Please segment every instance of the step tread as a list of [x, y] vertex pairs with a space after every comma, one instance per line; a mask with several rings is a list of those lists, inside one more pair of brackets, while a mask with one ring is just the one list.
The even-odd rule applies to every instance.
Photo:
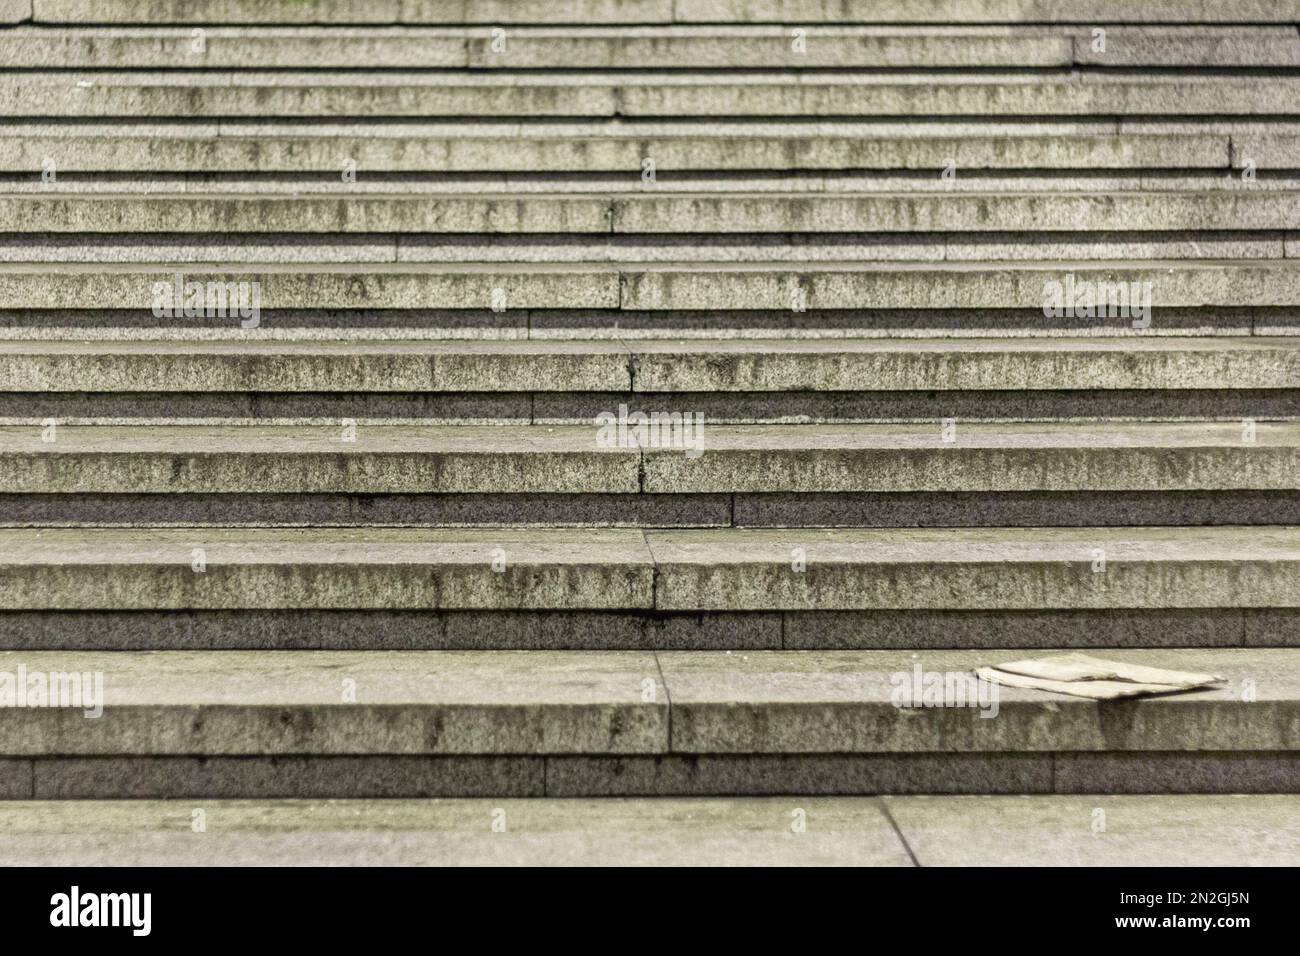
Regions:
[[[1025, 658], [1024, 651], [647, 652], [305, 651], [0, 652], [0, 671], [102, 675], [102, 717], [89, 721], [71, 707], [20, 708], [0, 730], [0, 752], [9, 755], [215, 753], [460, 753], [802, 753], [1300, 750], [1300, 649], [1107, 650], [1116, 659], [1225, 677], [1223, 686], [1126, 703], [1128, 720], [1122, 728], [1107, 718], [1115, 705], [1039, 691], [983, 686], [977, 706], [911, 707], [900, 715], [899, 686], [929, 674], [964, 675], [974, 688], [974, 668]], [[344, 695], [348, 679], [357, 694], [354, 702]], [[75, 718], [78, 734], [63, 732]]]
[[1101, 339], [1097, 338], [763, 340], [759, 339], [613, 340], [332, 341], [291, 339], [115, 341], [0, 340], [0, 392], [184, 393], [189, 392], [509, 393], [520, 392], [832, 392], [1078, 390], [1234, 390], [1300, 388], [1300, 338], [1262, 337]]
[[643, 531], [638, 529], [200, 528], [0, 528], [0, 603], [12, 610], [181, 609], [607, 609], [681, 611], [845, 610], [1008, 610], [1292, 607], [1300, 582], [1300, 527], [1123, 528], [820, 529]]
[[[607, 445], [599, 439], [595, 425], [369, 425], [356, 431], [355, 440], [343, 440], [339, 427], [304, 425], [156, 425], [58, 426], [53, 441], [43, 440], [41, 427], [0, 426], [0, 454], [58, 457], [73, 455], [137, 454], [212, 455], [268, 454], [381, 455], [456, 453], [491, 455], [566, 453], [680, 453], [680, 448], [649, 443], [638, 449], [635, 423], [629, 425], [628, 445]], [[939, 424], [711, 425], [705, 421], [707, 440], [703, 452], [863, 451], [947, 450], [955, 455], [978, 450], [1119, 449], [1300, 449], [1300, 422], [1259, 422], [1252, 442], [1244, 441], [1242, 423], [1184, 422], [958, 423], [953, 441], [943, 438]]]

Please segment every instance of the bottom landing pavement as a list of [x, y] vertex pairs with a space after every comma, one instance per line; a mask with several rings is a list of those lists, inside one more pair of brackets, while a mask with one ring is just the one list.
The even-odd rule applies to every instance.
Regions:
[[14, 866], [481, 865], [637, 865], [1082, 866], [1283, 866], [1300, 864], [1300, 796], [976, 796], [952, 797], [533, 800], [151, 801], [29, 801], [0, 803], [0, 860]]

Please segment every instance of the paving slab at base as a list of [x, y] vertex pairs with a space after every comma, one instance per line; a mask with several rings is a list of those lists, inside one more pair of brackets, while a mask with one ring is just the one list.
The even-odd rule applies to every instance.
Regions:
[[[1300, 858], [1299, 798], [1292, 796], [1077, 798], [1073, 797], [962, 797], [814, 798], [603, 800], [217, 801], [204, 803], [206, 833], [194, 836], [192, 801], [22, 802], [0, 805], [0, 851], [12, 865], [416, 865], [721, 865], [898, 865], [1028, 865], [1294, 866]], [[790, 827], [796, 816], [806, 824], [798, 834]]]
[[1300, 795], [1257, 796], [1105, 796], [1045, 798], [1006, 796], [934, 797], [886, 797], [884, 803], [912, 853], [921, 866], [1295, 866], [1300, 863]]
[[[668, 700], [653, 653], [609, 652], [598, 655], [515, 652], [170, 652], [0, 652], [0, 670], [7, 675], [80, 674], [82, 707], [15, 708], [0, 730], [0, 752], [15, 756], [47, 754], [510, 754], [663, 752], [667, 746]], [[90, 683], [102, 691], [99, 717], [86, 697]], [[59, 679], [59, 702], [74, 700], [75, 687]]]
[[[204, 805], [206, 833], [194, 836], [190, 803], [20, 803], [0, 805], [0, 856], [13, 865], [426, 865], [837, 865], [908, 866], [911, 860], [878, 802], [871, 800], [722, 800], [704, 801], [439, 800], [364, 802], [213, 802]], [[793, 833], [792, 822], [800, 814], [806, 822], [805, 832]]]

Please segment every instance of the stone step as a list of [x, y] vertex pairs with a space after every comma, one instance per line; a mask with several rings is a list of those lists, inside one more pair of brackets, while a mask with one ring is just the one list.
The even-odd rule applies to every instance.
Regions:
[[8, 0], [12, 22], [30, 19], [38, 23], [204, 24], [523, 24], [564, 23], [582, 24], [763, 23], [1003, 23], [1038, 22], [1083, 23], [1294, 23], [1300, 20], [1300, 5], [1293, 0], [1246, 0], [1225, 6], [1212, 0], [1002, 0], [940, 0], [919, 6], [909, 0], [842, 0], [834, 5], [814, 0], [546, 0], [368, 0], [364, 5], [343, 0], [317, 0], [310, 7], [294, 0], [151, 0], [147, 4], [132, 0]]
[[910, 262], [914, 263], [1190, 260], [1259, 260], [1292, 258], [1300, 254], [1300, 233], [1267, 232], [1159, 233], [939, 233], [663, 234], [610, 235], [587, 233], [355, 235], [254, 233], [213, 235], [67, 233], [0, 236], [0, 262], [51, 265], [62, 263], [170, 263], [235, 265], [432, 263], [436, 264], [541, 263], [697, 264], [772, 263], [796, 269], [802, 263]]
[[691, 74], [445, 73], [141, 72], [118, 73], [48, 72], [0, 75], [0, 114], [11, 117], [148, 118], [190, 117], [264, 119], [287, 117], [341, 118], [538, 117], [792, 117], [909, 116], [958, 117], [1275, 115], [1292, 113], [1300, 80], [1289, 76], [1247, 77], [1129, 73], [1077, 74], [813, 73]]
[[343, 528], [277, 529], [178, 528], [154, 529], [61, 528], [0, 529], [2, 606], [10, 611], [269, 610], [598, 610], [703, 612], [908, 610], [912, 611], [1293, 608], [1300, 579], [1300, 531], [1293, 527], [1201, 528], [664, 530]]
[[1222, 338], [1070, 339], [923, 339], [580, 341], [440, 341], [334, 342], [305, 340], [199, 341], [0, 341], [0, 393], [159, 393], [318, 393], [341, 392], [408, 393], [570, 392], [655, 393], [1129, 390], [1133, 391], [1300, 389], [1300, 338]]
[[[1036, 691], [975, 685], [973, 669], [1007, 660], [1012, 651], [698, 652], [0, 652], [0, 669], [19, 678], [77, 674], [95, 697], [62, 698], [59, 705], [16, 707], [0, 731], [5, 787], [13, 797], [359, 796], [464, 795], [665, 795], [684, 792], [722, 794], [785, 792], [1076, 792], [1300, 790], [1298, 650], [1116, 650], [1107, 656], [1147, 665], [1220, 674], [1226, 683], [1211, 689], [1116, 705]], [[906, 690], [938, 675], [968, 695], [941, 707], [904, 706]], [[268, 774], [268, 757], [286, 762]]]
[[959, 171], [1035, 169], [1229, 170], [1231, 132], [1188, 129], [1177, 131], [1116, 131], [1114, 124], [1026, 124], [1008, 132], [961, 124], [886, 127], [881, 124], [711, 124], [701, 128], [629, 123], [610, 128], [588, 123], [545, 126], [407, 126], [318, 128], [181, 126], [85, 127], [10, 124], [0, 134], [0, 163], [17, 172], [69, 174], [128, 172], [326, 174], [338, 177], [337, 189], [346, 196], [353, 187], [342, 178], [348, 170], [364, 188], [367, 178], [389, 173], [520, 172], [535, 173], [620, 172], [639, 181], [652, 172], [786, 170], [910, 170], [940, 172], [951, 165]]
[[480, 324], [506, 320], [511, 309], [606, 310], [641, 312], [750, 310], [784, 313], [783, 324], [796, 326], [807, 310], [1025, 310], [1091, 327], [1105, 319], [1139, 329], [1153, 327], [1164, 310], [1295, 306], [1300, 303], [1300, 270], [1295, 259], [917, 263], [913, 262], [715, 264], [711, 263], [656, 263], [272, 264], [224, 268], [187, 263], [129, 264], [0, 264], [0, 310], [137, 310], [180, 327], [205, 317], [248, 329], [258, 326], [260, 310], [479, 310]]
[[[1300, 190], [1300, 179], [1288, 171], [1264, 170], [1252, 182], [1239, 170], [1151, 170], [973, 171], [970, 175], [936, 181], [939, 171], [898, 169], [869, 171], [782, 170], [661, 172], [653, 185], [619, 171], [554, 173], [540, 172], [431, 172], [369, 177], [347, 195], [355, 200], [386, 199], [436, 201], [510, 197], [520, 202], [576, 196], [601, 199], [658, 196], [669, 199], [698, 193], [705, 200], [746, 195], [758, 202], [774, 196], [815, 199], [833, 196], [960, 196], [972, 194], [1047, 199], [1063, 194], [1122, 196], [1143, 193], [1165, 196], [1191, 192], [1214, 202], [1225, 196], [1282, 195]], [[7, 180], [0, 199], [24, 199], [37, 195], [57, 201], [78, 198], [114, 200], [124, 197], [174, 199], [193, 195], [197, 200], [232, 199], [246, 202], [294, 195], [314, 201], [324, 197], [339, 200], [339, 181], [334, 175], [273, 177], [245, 174], [155, 172], [145, 179], [70, 172], [48, 185], [35, 175]], [[465, 231], [452, 220], [449, 231]]]
[[1189, 795], [980, 797], [812, 797], [798, 795], [779, 797], [622, 799], [264, 800], [227, 800], [204, 803], [206, 833], [195, 838], [193, 810], [166, 801], [130, 800], [81, 801], [17, 800], [0, 804], [0, 852], [16, 866], [265, 866], [269, 859], [281, 865], [781, 866], [800, 865], [908, 866], [912, 865], [1285, 866], [1294, 864], [1300, 799], [1292, 795], [1239, 796], [1233, 799]]
[[[1036, 243], [1069, 241], [1040, 234], [1055, 233], [1081, 244], [1082, 234], [1278, 232], [1300, 228], [1300, 190], [1000, 193], [939, 191], [908, 193], [762, 194], [688, 193], [666, 186], [655, 194], [465, 195], [391, 195], [363, 192], [345, 197], [316, 195], [177, 193], [166, 195], [94, 193], [0, 194], [0, 218], [9, 234], [74, 235], [67, 240], [44, 239], [52, 252], [58, 241], [89, 246], [101, 235], [114, 237], [112, 241], [164, 248], [170, 236], [133, 237], [119, 234], [184, 234], [191, 245], [200, 233], [207, 249], [290, 241], [306, 245], [301, 236], [361, 235], [377, 247], [386, 233], [392, 256], [397, 254], [398, 234], [455, 235], [454, 245], [466, 243], [459, 235], [525, 234], [536, 244], [548, 236], [625, 234], [629, 236], [786, 233], [821, 234], [929, 234], [932, 242], [961, 249], [961, 240], [944, 242], [943, 232], [977, 233], [985, 236], [1031, 234]], [[267, 232], [283, 238], [253, 238]], [[1153, 245], [1163, 237], [1142, 236]]]
[[938, 492], [1297, 490], [1300, 423], [1174, 423], [962, 424], [710, 426], [706, 420], [650, 422], [642, 435], [634, 422], [621, 426], [616, 408], [599, 424], [580, 426], [274, 426], [6, 426], [0, 430], [0, 493], [15, 495], [164, 493], [373, 494], [613, 493], [636, 494]]
[[185, 27], [39, 27], [18, 25], [0, 33], [0, 62], [21, 69], [157, 69], [161, 61], [183, 69], [347, 69], [359, 63], [405, 69], [792, 69], [1061, 68], [1079, 65], [1111, 67], [1293, 67], [1300, 63], [1300, 36], [1289, 26], [1111, 26], [1102, 45], [1090, 27], [854, 26], [734, 26], [516, 27], [494, 38], [490, 28], [209, 26], [197, 37]]

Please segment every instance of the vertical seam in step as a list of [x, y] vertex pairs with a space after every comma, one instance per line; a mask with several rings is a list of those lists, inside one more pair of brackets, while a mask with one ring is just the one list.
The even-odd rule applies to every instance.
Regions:
[[395, 264], [400, 260], [400, 251], [401, 235], [396, 233], [391, 235], [393, 250], [393, 257], [391, 261]]
[[672, 733], [673, 709], [670, 691], [657, 650], [650, 651], [654, 658], [660, 682], [664, 689], [666, 708], [667, 733], [666, 738], [665, 753], [673, 753], [673, 737]]
[[890, 810], [883, 795], [877, 795], [875, 799], [881, 811], [889, 823], [892, 829], [912, 863], [914, 867], [921, 868], [922, 866]]
[[658, 597], [659, 571], [657, 560], [654, 554], [647, 536], [646, 531], [642, 529], [643, 542], [650, 560], [652, 578], [651, 585], [651, 598], [652, 600], [651, 611], [659, 611]]
[[1053, 752], [1048, 754], [1049, 759], [1050, 781], [1050, 793], [1054, 795], [1058, 792], [1057, 787], [1058, 754]]

